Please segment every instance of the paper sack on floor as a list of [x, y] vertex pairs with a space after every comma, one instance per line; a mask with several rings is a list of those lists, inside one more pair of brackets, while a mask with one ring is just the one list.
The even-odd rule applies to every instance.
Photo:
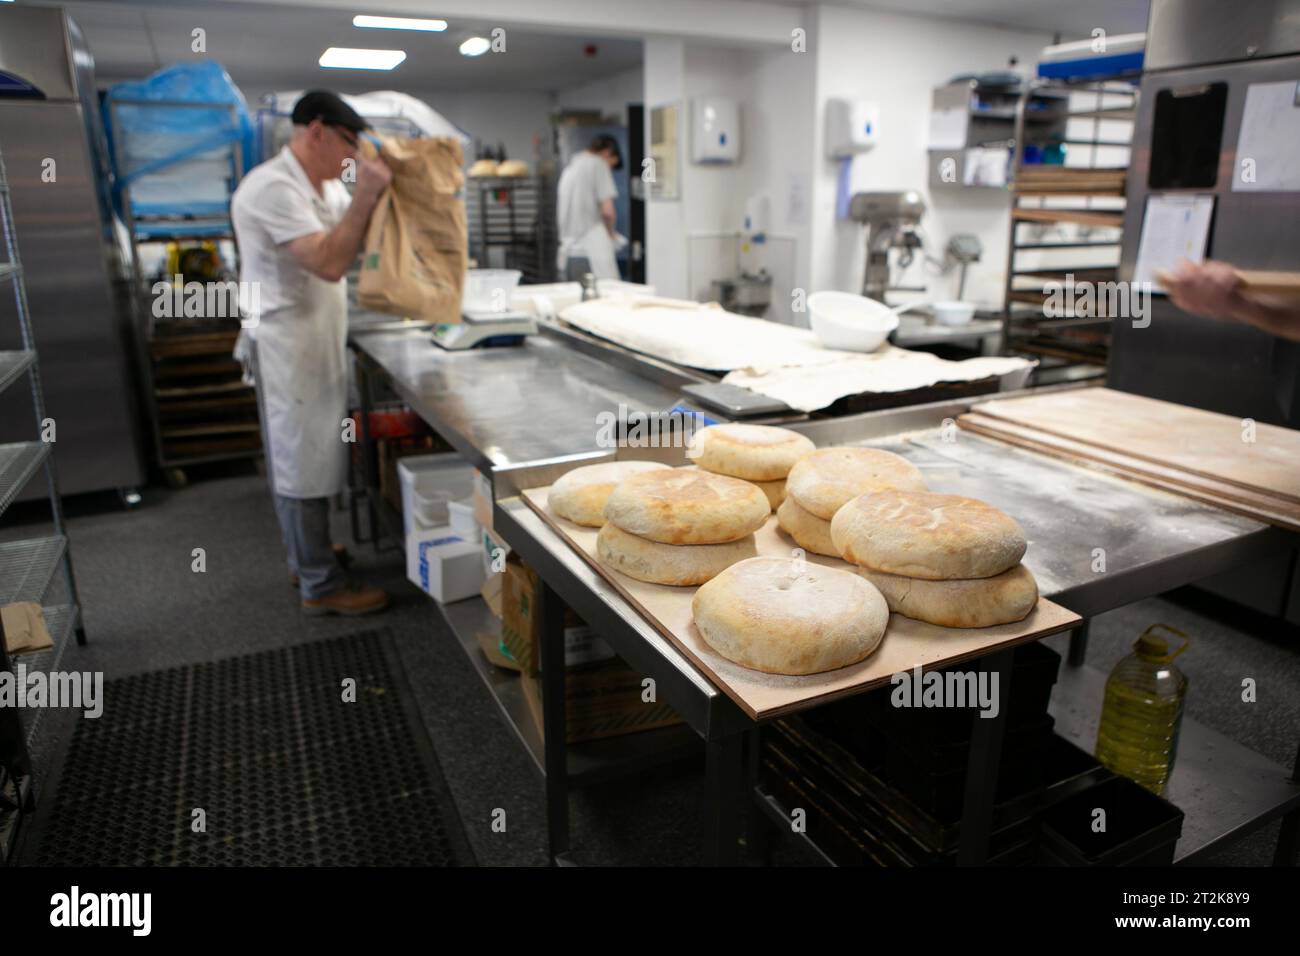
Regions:
[[[368, 227], [358, 287], [358, 302], [362, 308], [442, 323], [459, 323], [464, 280], [467, 266], [467, 232], [464, 200], [461, 143], [451, 138], [410, 139], [384, 138], [380, 155], [393, 173], [392, 183], [379, 200]], [[364, 148], [373, 156], [373, 149], [367, 143]]]

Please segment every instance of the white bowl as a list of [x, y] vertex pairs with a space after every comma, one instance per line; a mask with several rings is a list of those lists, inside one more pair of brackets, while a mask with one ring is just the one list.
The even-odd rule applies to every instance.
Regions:
[[471, 313], [501, 312], [510, 310], [513, 291], [520, 281], [522, 274], [520, 270], [490, 269], [468, 270], [462, 298], [462, 310]]
[[821, 291], [811, 295], [808, 300], [811, 328], [822, 344], [827, 348], [867, 352], [876, 350], [899, 325], [899, 317], [886, 306], [878, 301], [856, 294], [834, 291]]
[[949, 326], [956, 326], [968, 324], [972, 319], [975, 309], [974, 304], [958, 301], [935, 302], [932, 307], [935, 319], [939, 324]]

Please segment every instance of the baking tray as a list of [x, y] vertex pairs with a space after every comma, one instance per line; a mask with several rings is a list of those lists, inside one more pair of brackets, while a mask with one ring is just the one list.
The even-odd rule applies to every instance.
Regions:
[[[646, 621], [680, 649], [752, 719], [762, 720], [791, 713], [889, 683], [892, 675], [919, 667], [929, 669], [951, 665], [1080, 626], [1080, 616], [1042, 597], [1035, 608], [1022, 622], [979, 629], [944, 628], [892, 614], [881, 646], [863, 662], [817, 675], [791, 676], [765, 674], [737, 665], [713, 651], [702, 639], [692, 621], [691, 602], [697, 588], [664, 586], [637, 581], [603, 565], [596, 556], [597, 529], [582, 527], [553, 514], [547, 506], [549, 486], [522, 490], [522, 499], [633, 606]], [[796, 546], [771, 517], [755, 536], [759, 556], [789, 557]], [[808, 553], [807, 561], [848, 570], [852, 567], [842, 560]]]

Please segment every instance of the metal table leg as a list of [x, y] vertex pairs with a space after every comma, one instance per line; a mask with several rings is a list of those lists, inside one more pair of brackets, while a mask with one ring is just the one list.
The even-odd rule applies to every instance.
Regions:
[[[1273, 861], [1273, 866], [1300, 866], [1300, 808], [1286, 814], [1283, 818]], [[1298, 749], [1297, 756], [1291, 779], [1300, 783], [1300, 749]]]
[[1013, 665], [1013, 649], [1008, 649], [992, 653], [981, 659], [982, 669], [997, 677], [997, 716], [989, 718], [974, 714], [971, 748], [968, 760], [957, 860], [959, 866], [983, 865], [988, 856], [998, 775], [1006, 726], [1010, 687]]
[[746, 813], [745, 806], [740, 802], [743, 774], [743, 757], [746, 741], [745, 733], [738, 733], [706, 741], [706, 786], [704, 863], [709, 866], [735, 866], [739, 860], [739, 834], [742, 815]]
[[745, 845], [753, 858], [766, 865], [771, 864], [771, 823], [756, 802], [755, 797], [759, 783], [762, 754], [761, 736], [763, 729], [761, 725], [743, 733], [746, 739], [743, 805], [746, 809]]
[[1085, 619], [1081, 624], [1070, 632], [1068, 655], [1067, 661], [1069, 666], [1074, 667], [1082, 666], [1085, 661], [1088, 639], [1090, 621]]
[[564, 605], [561, 598], [543, 581], [540, 588], [541, 655], [546, 796], [549, 851], [552, 864], [570, 848], [568, 793], [564, 626]]

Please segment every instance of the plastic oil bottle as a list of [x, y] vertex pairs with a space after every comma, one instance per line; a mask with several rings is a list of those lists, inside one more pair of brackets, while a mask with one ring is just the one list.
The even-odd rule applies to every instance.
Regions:
[[[1188, 680], [1172, 661], [1188, 647], [1189, 640], [1185, 634], [1167, 625], [1157, 624], [1147, 629], [1134, 644], [1134, 652], [1121, 660], [1112, 671], [1107, 681], [1095, 752], [1097, 760], [1113, 772], [1128, 777], [1156, 794], [1162, 793], [1174, 764]], [[1182, 639], [1182, 646], [1170, 653], [1169, 643], [1158, 631], [1165, 631]]]

